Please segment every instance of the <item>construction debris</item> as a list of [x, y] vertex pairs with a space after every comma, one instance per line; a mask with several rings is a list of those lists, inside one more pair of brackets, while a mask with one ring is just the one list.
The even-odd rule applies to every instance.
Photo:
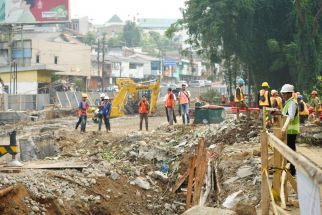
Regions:
[[[160, 117], [149, 118], [150, 123], [155, 125], [155, 129], [149, 132], [137, 132], [137, 118], [127, 117], [112, 120], [112, 133], [98, 132], [95, 124], [89, 123], [89, 129], [87, 133], [81, 135], [73, 129], [75, 121], [73, 117], [43, 121], [37, 121], [15, 126], [18, 132], [18, 140], [32, 140], [34, 149], [34, 160], [25, 164], [18, 172], [0, 173], [0, 188], [14, 187], [13, 191], [2, 197], [3, 201], [0, 205], [0, 212], [4, 214], [13, 212], [8, 207], [9, 197], [16, 214], [159, 214], [224, 214], [232, 214], [242, 208], [256, 209], [260, 202], [260, 161], [259, 134], [260, 127], [256, 121], [242, 121], [237, 124], [231, 115], [227, 115], [227, 120], [219, 124], [190, 126], [184, 127], [179, 125], [169, 128], [166, 124], [160, 124], [164, 119]], [[21, 156], [27, 156], [31, 151], [21, 147]], [[19, 197], [24, 202], [19, 202], [15, 196]], [[10, 125], [3, 128], [10, 131]], [[203, 207], [192, 207], [199, 205]]]

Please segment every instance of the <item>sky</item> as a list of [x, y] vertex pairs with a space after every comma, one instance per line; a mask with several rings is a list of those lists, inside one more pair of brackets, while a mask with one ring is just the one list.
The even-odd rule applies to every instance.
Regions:
[[184, 0], [89, 0], [70, 0], [71, 12], [72, 18], [88, 16], [91, 21], [96, 24], [102, 24], [109, 20], [116, 13], [123, 21], [133, 19], [133, 17], [146, 18], [182, 18], [181, 13], [179, 9], [184, 7]]

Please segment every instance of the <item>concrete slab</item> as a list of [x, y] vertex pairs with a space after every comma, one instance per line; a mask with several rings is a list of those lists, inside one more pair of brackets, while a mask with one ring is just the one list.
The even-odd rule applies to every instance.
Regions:
[[236, 213], [234, 211], [222, 209], [217, 208], [205, 207], [196, 206], [192, 208], [183, 213], [182, 215], [236, 215]]

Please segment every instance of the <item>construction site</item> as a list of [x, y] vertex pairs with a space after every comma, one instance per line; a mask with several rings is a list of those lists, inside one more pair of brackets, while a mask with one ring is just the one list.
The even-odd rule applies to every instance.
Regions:
[[[112, 101], [111, 120], [111, 132], [99, 131], [93, 110], [89, 107], [86, 133], [74, 129], [77, 121], [76, 105], [72, 108], [62, 108], [61, 102], [39, 111], [10, 112], [6, 114], [15, 114], [15, 120], [3, 121], [1, 127], [1, 158], [2, 164], [0, 170], [0, 210], [1, 214], [163, 214], [255, 214], [302, 214], [299, 207], [305, 202], [309, 203], [311, 210], [320, 210], [309, 214], [318, 214], [321, 209], [322, 126], [308, 121], [301, 129], [301, 133], [297, 140], [297, 153], [290, 150], [281, 137], [281, 126], [276, 123], [268, 129], [263, 126], [258, 111], [252, 111], [248, 119], [245, 113], [241, 113], [238, 121], [233, 107], [209, 105], [193, 95], [191, 101], [191, 116], [195, 120], [189, 125], [183, 125], [176, 109], [178, 124], [168, 125], [163, 99], [160, 95], [159, 82], [137, 84], [129, 79], [119, 80], [123, 85]], [[128, 114], [128, 102], [117, 102], [132, 99], [150, 90], [150, 102], [149, 131], [139, 131], [139, 118], [137, 114]], [[296, 168], [308, 181], [300, 182], [289, 173], [286, 159], [295, 164]], [[214, 116], [210, 117], [200, 111], [208, 111]], [[114, 110], [116, 104], [118, 109]]]
[[82, 1], [73, 0], [0, 0], [0, 215], [322, 215], [322, 0], [153, 0]]

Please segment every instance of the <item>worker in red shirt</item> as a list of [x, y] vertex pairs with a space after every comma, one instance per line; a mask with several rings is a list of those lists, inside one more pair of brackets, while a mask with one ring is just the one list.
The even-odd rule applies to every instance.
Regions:
[[143, 118], [145, 121], [146, 132], [147, 130], [148, 132], [148, 121], [149, 107], [149, 103], [146, 98], [146, 95], [143, 95], [141, 100], [138, 105], [139, 107], [140, 123], [140, 131], [142, 131]]

